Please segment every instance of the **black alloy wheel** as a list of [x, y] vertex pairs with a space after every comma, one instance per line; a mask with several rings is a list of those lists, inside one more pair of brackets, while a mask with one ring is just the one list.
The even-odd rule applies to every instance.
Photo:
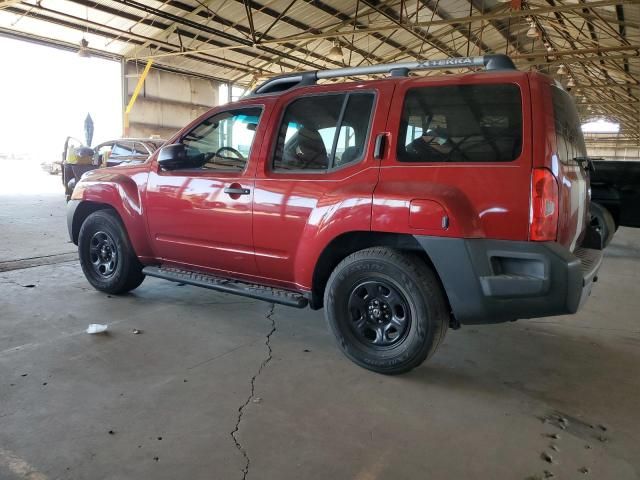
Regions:
[[352, 289], [348, 302], [348, 308], [352, 318], [351, 326], [355, 337], [364, 344], [378, 348], [385, 348], [399, 343], [404, 340], [411, 324], [411, 311], [405, 295], [395, 286], [388, 282], [378, 279], [372, 279], [359, 283]]
[[450, 318], [450, 312], [444, 292], [435, 272], [425, 260], [414, 253], [381, 246], [364, 249], [349, 255], [336, 266], [327, 283], [324, 295], [325, 316], [340, 348], [346, 356], [360, 366], [379, 373], [396, 374], [406, 372], [418, 366], [433, 354], [444, 338]]
[[115, 294], [125, 293], [138, 287], [145, 278], [142, 272], [142, 266], [129, 240], [127, 232], [120, 218], [116, 212], [110, 209], [101, 209], [90, 214], [83, 222], [78, 237], [78, 247], [81, 266], [86, 278], [93, 287], [103, 292]]
[[106, 279], [110, 278], [115, 273], [118, 260], [118, 251], [114, 240], [109, 234], [103, 231], [97, 231], [90, 240], [90, 257], [91, 265], [97, 275], [101, 276]]

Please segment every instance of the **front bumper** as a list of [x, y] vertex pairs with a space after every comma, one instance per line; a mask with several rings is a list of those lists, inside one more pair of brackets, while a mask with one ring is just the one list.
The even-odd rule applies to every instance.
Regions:
[[462, 324], [495, 323], [526, 318], [533, 318], [576, 313], [589, 295], [602, 261], [602, 251], [578, 247], [573, 253], [561, 245], [554, 242], [535, 242], [480, 239], [466, 239], [420, 236], [415, 236], [418, 242], [430, 257], [444, 286], [453, 314], [458, 322]]

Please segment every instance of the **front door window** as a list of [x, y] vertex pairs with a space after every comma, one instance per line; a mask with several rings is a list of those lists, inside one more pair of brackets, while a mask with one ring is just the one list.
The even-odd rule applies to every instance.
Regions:
[[223, 112], [207, 119], [196, 127], [183, 138], [182, 142], [185, 146], [190, 165], [196, 168], [204, 170], [215, 170], [229, 172], [242, 172], [246, 167], [261, 113], [260, 107], [254, 107]]

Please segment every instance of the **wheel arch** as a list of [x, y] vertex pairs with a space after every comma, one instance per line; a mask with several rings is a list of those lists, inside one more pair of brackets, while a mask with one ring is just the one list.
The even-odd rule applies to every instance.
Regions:
[[142, 216], [138, 214], [134, 217], [127, 215], [128, 211], [120, 211], [114, 204], [90, 200], [80, 200], [77, 205], [70, 210], [72, 217], [68, 219], [70, 237], [74, 244], [78, 244], [79, 233], [84, 222], [92, 213], [102, 210], [108, 210], [113, 212], [122, 223], [132, 248], [136, 255], [141, 261], [145, 258], [153, 258], [146, 230]]
[[310, 307], [316, 310], [322, 308], [325, 287], [332, 272], [342, 260], [353, 253], [367, 248], [383, 246], [414, 254], [424, 261], [426, 265], [433, 269], [440, 284], [449, 308], [449, 301], [438, 272], [429, 255], [412, 235], [406, 234], [364, 231], [352, 231], [340, 235], [331, 240], [322, 251], [317, 260], [313, 271]]
[[78, 245], [79, 233], [82, 225], [88, 216], [97, 211], [109, 209], [116, 213], [121, 220], [120, 216], [113, 206], [103, 203], [92, 201], [81, 201], [75, 209], [71, 223], [70, 234], [71, 239], [74, 244]]

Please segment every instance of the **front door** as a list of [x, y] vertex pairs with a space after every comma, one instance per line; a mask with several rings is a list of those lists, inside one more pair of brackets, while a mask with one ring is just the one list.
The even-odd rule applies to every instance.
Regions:
[[156, 256], [167, 262], [223, 273], [252, 275], [256, 273], [252, 233], [252, 207], [256, 158], [259, 153], [260, 139], [263, 135], [261, 118], [263, 106], [248, 106], [217, 112], [198, 124], [181, 137], [180, 142], [185, 145], [186, 157], [185, 167], [164, 172], [156, 163], [152, 165], [147, 188], [147, 209], [146, 216], [151, 239]]

